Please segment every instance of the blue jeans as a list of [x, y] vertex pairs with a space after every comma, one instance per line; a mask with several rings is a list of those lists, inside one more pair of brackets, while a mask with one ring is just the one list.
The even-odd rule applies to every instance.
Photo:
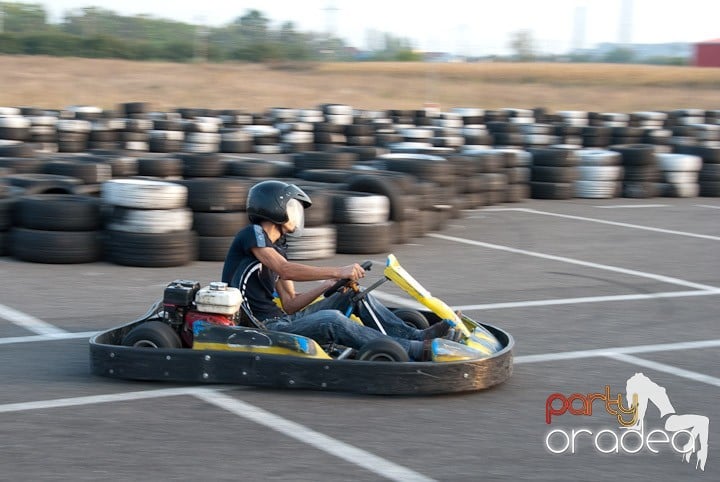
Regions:
[[301, 311], [265, 321], [265, 325], [269, 330], [287, 332], [311, 338], [321, 344], [333, 343], [357, 349], [377, 338], [390, 337], [396, 341], [408, 351], [410, 347], [410, 340], [423, 340], [423, 331], [407, 325], [387, 308], [369, 294], [364, 298], [383, 325], [387, 335], [372, 327], [376, 326], [366, 307], [361, 304], [358, 315], [366, 326], [361, 325], [349, 319], [345, 314], [351, 305], [351, 297], [355, 294], [350, 290], [344, 293], [336, 293], [330, 297], [314, 303], [310, 305]]

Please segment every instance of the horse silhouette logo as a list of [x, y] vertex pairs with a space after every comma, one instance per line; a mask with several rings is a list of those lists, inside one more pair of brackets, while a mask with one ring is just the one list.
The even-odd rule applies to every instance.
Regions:
[[661, 418], [665, 419], [665, 430], [672, 433], [683, 431], [690, 434], [690, 438], [684, 447], [682, 457], [685, 462], [690, 463], [693, 453], [696, 457], [696, 467], [704, 471], [708, 455], [709, 420], [706, 416], [690, 414], [678, 414], [670, 401], [665, 388], [660, 386], [642, 373], [636, 373], [626, 382], [626, 399], [637, 411], [636, 424], [622, 428], [642, 431], [645, 416], [649, 402], [655, 405], [659, 411]]

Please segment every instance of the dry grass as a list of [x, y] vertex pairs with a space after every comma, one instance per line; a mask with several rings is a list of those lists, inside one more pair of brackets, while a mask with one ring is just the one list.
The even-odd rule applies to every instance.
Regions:
[[347, 63], [311, 64], [307, 69], [249, 64], [187, 64], [136, 62], [118, 60], [62, 58], [30, 56], [0, 56], [0, 105], [54, 108], [83, 104], [112, 108], [121, 102], [147, 101], [158, 111], [180, 107], [238, 108], [258, 113], [272, 107], [312, 107], [326, 102], [345, 103], [364, 109], [420, 108], [427, 102], [439, 103], [443, 109], [454, 107], [479, 107], [491, 109], [506, 107], [545, 107], [552, 111], [569, 109], [624, 112], [686, 108], [720, 109], [720, 69], [595, 64], [474, 64], [378, 63]]

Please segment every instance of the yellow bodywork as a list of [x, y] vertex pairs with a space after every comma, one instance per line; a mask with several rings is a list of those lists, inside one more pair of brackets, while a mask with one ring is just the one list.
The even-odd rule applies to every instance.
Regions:
[[206, 322], [201, 321], [193, 323], [193, 342], [192, 349], [197, 350], [213, 350], [293, 356], [298, 356], [306, 358], [325, 359], [331, 358], [316, 341], [306, 337], [289, 333], [262, 330], [237, 326], [224, 326], [216, 325]]
[[446, 347], [435, 361], [453, 361], [492, 355], [497, 349], [497, 341], [474, 321], [469, 318], [458, 316], [445, 302], [434, 296], [407, 272], [399, 263], [396, 257], [390, 253], [387, 259], [384, 276], [393, 282], [439, 317], [448, 320], [454, 324], [455, 329], [462, 333], [462, 343], [472, 350], [450, 349]]
[[257, 353], [279, 355], [303, 356], [304, 358], [327, 359], [331, 358], [316, 342], [312, 341], [316, 347], [308, 353], [307, 352], [279, 346], [264, 346], [242, 345], [235, 345], [227, 343], [217, 342], [197, 342], [193, 343], [193, 349], [200, 350], [238, 351], [250, 353]]
[[407, 272], [399, 263], [397, 259], [394, 255], [390, 254], [387, 259], [387, 263], [384, 272], [385, 277], [392, 281], [414, 298], [442, 319], [446, 319], [454, 323], [456, 329], [461, 331], [466, 337], [470, 337], [471, 333], [467, 327], [453, 310], [439, 298], [435, 297]]

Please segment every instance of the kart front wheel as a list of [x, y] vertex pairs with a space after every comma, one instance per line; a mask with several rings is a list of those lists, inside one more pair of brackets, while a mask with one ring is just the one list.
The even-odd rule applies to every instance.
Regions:
[[379, 362], [406, 362], [410, 360], [407, 352], [400, 344], [393, 340], [381, 338], [371, 341], [366, 344], [359, 350], [357, 360]]
[[163, 322], [159, 321], [150, 321], [141, 324], [135, 327], [122, 338], [121, 344], [125, 346], [129, 346], [137, 348], [181, 348], [182, 344], [179, 336], [170, 326]]
[[431, 327], [426, 317], [420, 312], [416, 310], [404, 308], [399, 308], [394, 310], [394, 314], [399, 318], [407, 325], [421, 330]]

